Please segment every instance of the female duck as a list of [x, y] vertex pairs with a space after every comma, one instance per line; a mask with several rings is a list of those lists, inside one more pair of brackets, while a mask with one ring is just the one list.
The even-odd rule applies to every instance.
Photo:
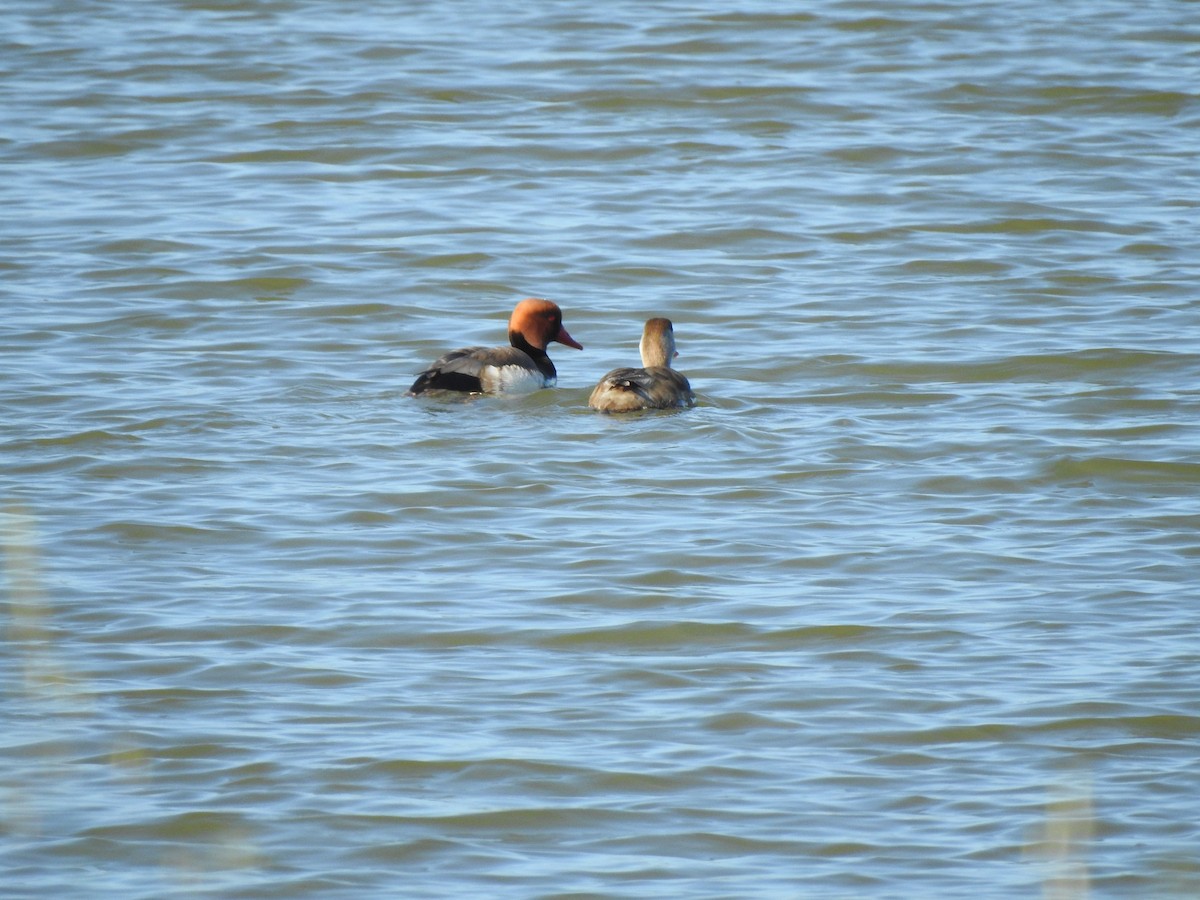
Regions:
[[672, 359], [677, 355], [672, 324], [667, 318], [651, 318], [646, 322], [640, 344], [643, 368], [620, 368], [612, 370], [603, 377], [590, 396], [589, 407], [608, 412], [621, 412], [645, 409], [661, 409], [695, 405], [695, 398], [687, 378], [670, 367]]
[[562, 312], [554, 302], [542, 299], [525, 299], [515, 306], [509, 321], [509, 347], [469, 347], [450, 351], [438, 359], [417, 377], [409, 392], [412, 397], [436, 389], [476, 393], [521, 392], [555, 386], [556, 370], [546, 351], [548, 344], [554, 341], [582, 350], [582, 346], [571, 337], [562, 324]]

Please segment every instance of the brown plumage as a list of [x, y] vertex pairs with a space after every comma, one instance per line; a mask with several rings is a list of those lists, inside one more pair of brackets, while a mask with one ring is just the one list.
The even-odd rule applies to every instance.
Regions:
[[695, 405], [695, 398], [687, 378], [671, 368], [671, 360], [677, 355], [672, 324], [669, 319], [658, 317], [646, 321], [640, 345], [643, 368], [617, 368], [606, 374], [593, 391], [589, 399], [589, 407], [608, 412], [623, 412], [644, 409], [662, 409]]

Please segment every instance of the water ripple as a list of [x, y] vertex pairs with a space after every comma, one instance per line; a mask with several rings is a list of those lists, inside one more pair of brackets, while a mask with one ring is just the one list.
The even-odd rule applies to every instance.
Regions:
[[[5, 35], [5, 229], [0, 544], [8, 624], [1, 677], [7, 702], [0, 842], [7, 896], [274, 896], [1005, 896], [1188, 897], [1196, 895], [1194, 599], [1197, 408], [1195, 92], [1179, 78], [1181, 56], [1198, 38], [1183, 4], [943, 5], [823, 2], [798, 12], [616, 2], [602, 8], [449, 4], [347, 10], [322, 0], [123, 5], [59, 1], [0, 13]], [[449, 347], [502, 342], [513, 301], [528, 294], [554, 297], [586, 352], [554, 350], [560, 387], [527, 397], [418, 402], [403, 395], [415, 372]], [[635, 362], [641, 323], [652, 314], [672, 317], [697, 408], [624, 417], [594, 415], [585, 399], [603, 371]]]

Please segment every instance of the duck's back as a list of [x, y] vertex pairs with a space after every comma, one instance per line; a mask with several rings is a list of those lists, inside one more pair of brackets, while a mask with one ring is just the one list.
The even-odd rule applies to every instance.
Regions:
[[451, 351], [437, 360], [426, 370], [420, 374], [410, 390], [410, 394], [419, 394], [429, 390], [445, 390], [486, 393], [514, 390], [530, 390], [553, 384], [554, 370], [547, 357], [543, 365], [549, 368], [549, 376], [538, 363], [522, 350], [510, 347], [469, 347]]
[[669, 367], [651, 366], [643, 368], [620, 368], [612, 370], [603, 377], [590, 396], [589, 406], [598, 410], [610, 412], [622, 412], [643, 409], [663, 409], [694, 405], [694, 395], [687, 378]]

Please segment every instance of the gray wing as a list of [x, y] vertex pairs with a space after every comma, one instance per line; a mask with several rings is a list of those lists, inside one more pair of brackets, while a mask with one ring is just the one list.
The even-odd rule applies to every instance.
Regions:
[[490, 366], [500, 367], [508, 365], [533, 366], [532, 362], [526, 353], [516, 348], [509, 347], [471, 347], [454, 350], [445, 354], [420, 373], [410, 389], [410, 393], [419, 394], [427, 390], [448, 390], [472, 392], [480, 392], [484, 389], [481, 379], [483, 368]]

